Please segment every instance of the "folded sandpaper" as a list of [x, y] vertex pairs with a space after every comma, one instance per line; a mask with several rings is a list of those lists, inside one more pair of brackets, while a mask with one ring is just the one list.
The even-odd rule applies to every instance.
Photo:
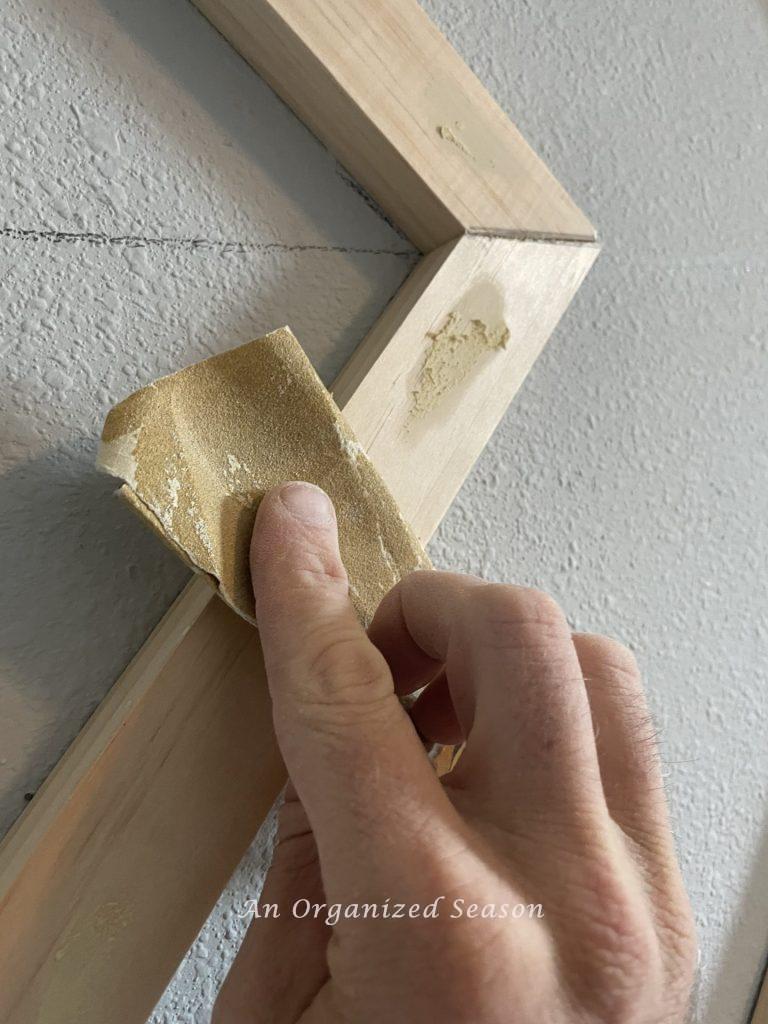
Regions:
[[398, 506], [289, 329], [284, 327], [260, 339], [202, 361], [137, 391], [111, 410], [105, 422], [99, 458], [101, 468], [124, 481], [119, 493], [193, 569], [208, 576], [224, 600], [248, 621], [255, 622], [248, 553], [256, 509], [266, 491], [287, 480], [305, 480], [321, 486], [333, 500], [338, 517], [341, 553], [350, 577], [350, 596], [361, 619], [367, 623], [384, 594], [407, 572], [430, 566], [426, 553], [398, 511]]

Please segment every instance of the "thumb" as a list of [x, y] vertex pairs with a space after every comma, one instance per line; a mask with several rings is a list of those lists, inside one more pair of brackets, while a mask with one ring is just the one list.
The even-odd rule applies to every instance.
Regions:
[[336, 518], [331, 501], [321, 489], [306, 483], [288, 483], [268, 493], [260, 504], [252, 537], [251, 564], [257, 619], [272, 700], [276, 735], [291, 779], [304, 806], [317, 841], [326, 887], [331, 890], [335, 875], [343, 893], [362, 869], [368, 882], [375, 863], [391, 864], [394, 845], [402, 866], [403, 838], [412, 844], [413, 836], [446, 800], [415, 731], [396, 696], [387, 663], [368, 638], [349, 601], [347, 575], [339, 554]]

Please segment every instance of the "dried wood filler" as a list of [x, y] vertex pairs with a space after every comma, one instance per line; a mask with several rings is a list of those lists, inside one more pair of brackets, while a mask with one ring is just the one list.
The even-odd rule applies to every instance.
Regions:
[[426, 334], [430, 344], [415, 387], [412, 393], [411, 416], [420, 416], [436, 407], [447, 393], [454, 390], [467, 378], [477, 365], [487, 354], [506, 347], [511, 333], [504, 322], [491, 326], [477, 318], [465, 319], [456, 311], [450, 312], [439, 330]]
[[367, 623], [384, 594], [406, 573], [430, 564], [422, 547], [401, 516], [396, 503], [288, 328], [282, 328], [260, 339], [208, 359], [155, 382], [128, 397], [109, 413], [103, 430], [99, 466], [125, 482], [118, 492], [194, 570], [207, 575], [224, 600], [248, 621], [255, 622], [248, 553], [256, 509], [266, 491], [287, 480], [306, 480], [324, 488], [335, 504], [339, 525], [341, 554], [350, 576], [350, 596], [361, 619]]

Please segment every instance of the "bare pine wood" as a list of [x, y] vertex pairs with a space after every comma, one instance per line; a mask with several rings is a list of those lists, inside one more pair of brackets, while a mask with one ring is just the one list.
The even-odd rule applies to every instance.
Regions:
[[[283, 783], [285, 773], [270, 730], [270, 710], [256, 631], [217, 600], [209, 600], [209, 586], [200, 579], [168, 616], [89, 723], [37, 799], [41, 802], [4, 851], [0, 902], [0, 1020], [11, 1024], [96, 1024], [144, 1021], [200, 926], [205, 907], [211, 907]], [[175, 624], [185, 623], [196, 599], [205, 609], [177, 646]]]
[[[214, 597], [206, 582], [198, 578], [187, 588], [73, 745], [0, 849], [0, 1021], [4, 1024], [142, 1024], [257, 830], [285, 778], [272, 731], [267, 689], [256, 632]], [[339, 396], [351, 424], [383, 465], [386, 480], [425, 540], [441, 516], [595, 255], [595, 247], [467, 237], [429, 256], [387, 309], [339, 381]], [[488, 319], [503, 317], [511, 330], [507, 347], [484, 355], [472, 372], [415, 429], [407, 408], [434, 329], [456, 310]]]
[[[423, 542], [430, 538], [595, 259], [597, 246], [525, 241], [467, 235], [452, 246], [450, 258], [443, 261], [412, 306], [402, 302], [381, 317], [334, 386], [336, 396], [346, 398], [348, 374], [354, 374], [359, 361], [366, 361], [369, 350], [379, 353], [371, 369], [344, 405], [346, 414], [357, 425], [356, 434], [400, 504], [401, 511]], [[414, 414], [414, 395], [422, 370], [422, 358], [413, 358], [452, 313], [464, 325], [473, 321], [490, 329], [505, 323], [510, 336], [504, 347], [482, 356], [458, 385], [426, 413]], [[385, 390], [377, 385], [382, 379], [392, 382]]]
[[420, 7], [415, 0], [325, 0], [311, 3], [294, 0], [193, 0], [198, 7], [244, 57], [266, 79], [418, 247], [425, 253], [467, 231], [593, 240], [594, 228]]

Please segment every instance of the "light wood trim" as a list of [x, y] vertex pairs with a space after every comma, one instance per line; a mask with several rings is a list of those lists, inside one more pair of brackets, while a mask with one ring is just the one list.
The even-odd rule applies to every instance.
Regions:
[[[350, 362], [350, 372], [372, 352], [378, 353], [370, 371], [345, 403], [345, 413], [356, 426], [356, 434], [396, 498], [402, 513], [423, 542], [430, 538], [599, 252], [595, 245], [534, 242], [467, 235], [452, 246], [450, 258], [441, 263], [414, 304], [402, 303], [382, 316]], [[491, 327], [506, 324], [510, 333], [506, 347], [484, 355], [457, 388], [426, 413], [414, 415], [413, 398], [424, 360], [412, 356], [423, 349], [423, 341], [438, 331], [449, 314], [457, 314], [465, 324], [471, 321]], [[347, 371], [342, 371], [334, 392], [346, 397]], [[391, 382], [382, 390], [381, 380]]]
[[[284, 774], [274, 739], [257, 633], [216, 598], [199, 578], [186, 589], [65, 756], [0, 848], [0, 1023], [5, 1024], [142, 1024], [245, 850], [283, 782]], [[371, 332], [339, 387], [351, 425], [384, 463], [396, 500], [411, 512], [423, 539], [444, 513], [467, 471], [594, 257], [595, 247], [466, 237], [432, 255], [403, 288]], [[424, 363], [428, 331], [457, 308], [490, 316], [502, 311], [512, 333], [507, 349], [491, 352], [434, 413], [416, 442], [405, 412], [411, 382]], [[465, 305], [481, 284], [489, 306]]]
[[194, 0], [197, 6], [242, 55], [262, 75], [420, 249], [427, 252], [467, 231], [590, 240], [596, 236], [590, 223], [415, 0]]
[[[209, 585], [198, 579], [175, 605], [72, 746], [4, 846], [0, 860], [0, 1020], [9, 1024], [143, 1024], [218, 895], [284, 782], [284, 771], [270, 728], [271, 715], [256, 631], [211, 595]], [[202, 604], [203, 612], [188, 630], [189, 618]]]

